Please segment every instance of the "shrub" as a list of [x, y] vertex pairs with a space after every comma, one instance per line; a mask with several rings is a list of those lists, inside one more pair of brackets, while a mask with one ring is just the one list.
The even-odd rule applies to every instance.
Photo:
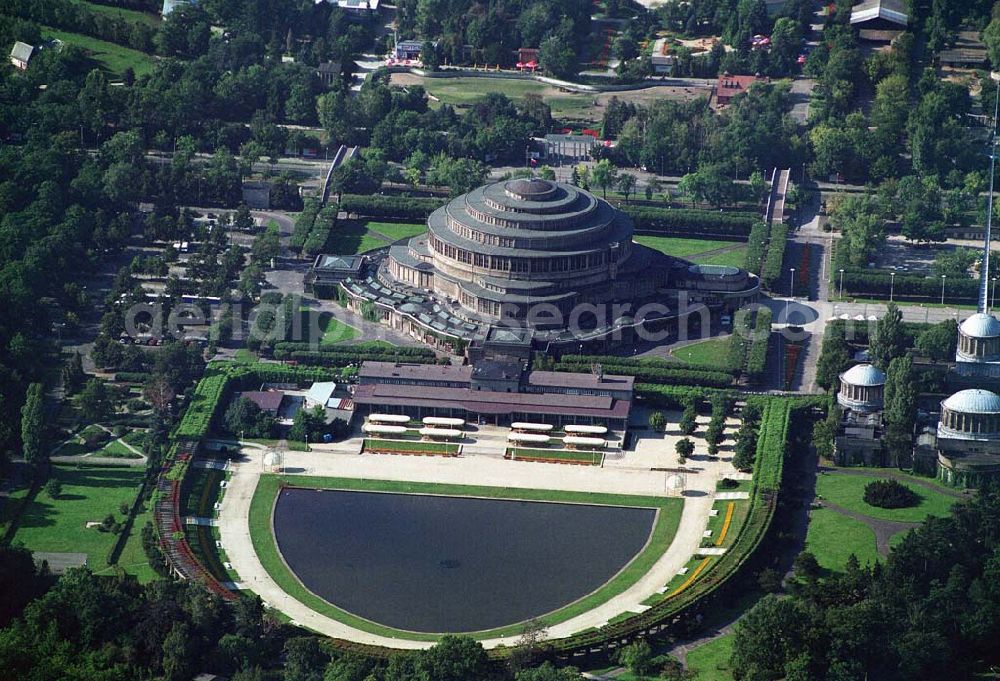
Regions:
[[909, 487], [895, 480], [876, 480], [869, 483], [865, 486], [863, 499], [867, 504], [881, 508], [890, 509], [912, 507], [919, 503], [920, 497]]
[[739, 482], [731, 478], [725, 477], [719, 482], [719, 486], [723, 489], [733, 489], [739, 487]]
[[56, 499], [62, 494], [62, 487], [61, 482], [57, 479], [54, 478], [47, 481], [44, 487], [45, 494], [52, 499]]
[[775, 223], [771, 227], [769, 244], [767, 250], [767, 254], [761, 272], [761, 280], [765, 288], [772, 290], [780, 283], [783, 272], [782, 267], [788, 232], [787, 224]]

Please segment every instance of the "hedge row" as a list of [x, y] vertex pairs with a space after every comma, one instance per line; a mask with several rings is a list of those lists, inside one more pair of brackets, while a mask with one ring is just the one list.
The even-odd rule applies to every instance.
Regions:
[[115, 381], [125, 383], [130, 383], [143, 384], [150, 378], [151, 374], [148, 372], [117, 372], [115, 375]]
[[788, 232], [788, 226], [782, 223], [774, 223], [770, 230], [770, 238], [765, 259], [761, 273], [762, 284], [769, 290], [773, 290], [780, 281], [782, 276], [783, 268], [782, 268]]
[[747, 355], [750, 346], [751, 316], [747, 310], [739, 310], [734, 316], [734, 326], [730, 338], [726, 361], [726, 367], [737, 375], [742, 371], [746, 363]]
[[204, 376], [197, 385], [192, 398], [174, 434], [178, 438], [187, 438], [200, 439], [205, 437], [210, 429], [218, 406], [222, 400], [229, 378], [228, 372], [224, 369], [214, 368], [209, 368]]
[[[430, 348], [414, 346], [387, 346], [367, 343], [326, 348], [318, 351], [324, 354], [345, 354], [359, 356], [363, 355], [368, 359], [377, 360], [384, 357], [386, 361], [408, 361], [415, 362], [425, 358], [436, 362], [437, 356]], [[317, 351], [317, 347], [313, 344], [302, 342], [283, 341], [275, 344], [275, 358], [282, 359], [277, 356], [279, 352], [287, 354], [298, 351]]]
[[341, 198], [340, 208], [350, 213], [355, 213], [364, 217], [380, 217], [419, 221], [426, 220], [432, 212], [446, 203], [448, 199], [413, 197], [402, 197], [396, 196], [344, 194]]
[[766, 222], [758, 221], [752, 227], [748, 240], [748, 245], [745, 262], [745, 269], [754, 274], [760, 274], [764, 261], [767, 250], [768, 239], [770, 231]]
[[293, 250], [301, 251], [313, 227], [321, 206], [319, 202], [315, 200], [310, 200], [305, 203], [302, 211], [296, 220], [293, 233], [290, 238], [290, 244]]
[[327, 206], [320, 210], [316, 217], [315, 221], [303, 246], [303, 250], [310, 255], [316, 255], [323, 252], [325, 248], [336, 220], [337, 210], [336, 206]]
[[[908, 275], [896, 275], [894, 283], [888, 272], [853, 269], [845, 269], [842, 279], [844, 292], [856, 297], [866, 297], [887, 298], [892, 290], [894, 299], [907, 300], [926, 300], [933, 302], [941, 302], [942, 282], [941, 277], [927, 277]], [[979, 290], [979, 283], [977, 279], [969, 278], [947, 278], [944, 283], [944, 302], [949, 303], [974, 303], [978, 300]], [[834, 272], [831, 285], [840, 288], [841, 280], [839, 272]]]
[[772, 320], [773, 315], [771, 309], [764, 307], [760, 307], [757, 312], [754, 328], [753, 340], [748, 357], [746, 368], [748, 380], [753, 383], [758, 383], [763, 379], [770, 340]]
[[[733, 380], [732, 374], [717, 370], [684, 367], [664, 362], [658, 365], [615, 364], [613, 356], [602, 362], [602, 368], [609, 374], [617, 374], [631, 376], [637, 380], [650, 383], [688, 385], [710, 387], [726, 387], [732, 384]], [[558, 362], [554, 367], [555, 371], [572, 372], [580, 372], [588, 369], [579, 362]]]
[[664, 233], [679, 233], [685, 236], [727, 236], [741, 240], [747, 239], [759, 217], [756, 213], [726, 213], [709, 210], [660, 208], [649, 206], [627, 205], [620, 208], [631, 217], [637, 230]]

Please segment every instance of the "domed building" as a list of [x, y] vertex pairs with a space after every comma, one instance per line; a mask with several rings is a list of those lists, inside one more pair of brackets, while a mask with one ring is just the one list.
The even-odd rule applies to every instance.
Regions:
[[957, 392], [941, 402], [939, 422], [937, 429], [938, 477], [948, 484], [965, 487], [979, 486], [985, 478], [1000, 474], [1000, 395], [984, 389], [968, 389]]
[[884, 405], [884, 389], [886, 381], [886, 374], [871, 364], [859, 364], [852, 367], [840, 375], [840, 389], [836, 399], [842, 408], [865, 414], [881, 411]]
[[858, 364], [839, 375], [840, 388], [837, 394], [837, 401], [842, 411], [834, 446], [834, 460], [841, 465], [861, 464], [880, 466], [894, 464], [886, 459], [886, 453], [882, 445], [884, 394], [886, 374], [872, 364]]
[[[342, 285], [352, 307], [430, 343], [456, 345], [485, 336], [491, 326], [519, 327], [547, 346], [605, 340], [623, 330], [659, 324], [707, 307], [713, 312], [732, 311], [758, 298], [758, 279], [739, 268], [704, 268], [634, 243], [632, 220], [607, 202], [576, 186], [535, 178], [492, 183], [451, 200], [428, 218], [428, 232], [391, 246], [386, 253], [374, 256], [374, 273], [365, 280], [348, 280]], [[687, 293], [682, 305], [677, 296], [681, 289]]]
[[978, 312], [961, 322], [958, 331], [958, 342], [956, 352], [956, 372], [959, 376], [967, 378], [1000, 378], [1000, 321], [994, 315], [984, 312]]

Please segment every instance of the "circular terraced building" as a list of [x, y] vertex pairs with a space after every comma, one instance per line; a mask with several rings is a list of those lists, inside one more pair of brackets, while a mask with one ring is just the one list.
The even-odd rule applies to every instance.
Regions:
[[[344, 288], [353, 300], [365, 298], [379, 305], [383, 321], [419, 337], [417, 326], [429, 327], [430, 333], [473, 338], [494, 324], [524, 327], [549, 339], [568, 338], [566, 331], [595, 337], [621, 327], [634, 327], [678, 315], [677, 289], [684, 289], [694, 294], [684, 305], [735, 309], [758, 298], [757, 278], [737, 268], [699, 267], [634, 243], [630, 217], [589, 192], [571, 185], [534, 178], [510, 180], [487, 185], [449, 201], [428, 218], [428, 232], [391, 246], [367, 282], [347, 281]], [[643, 312], [642, 304], [656, 302], [661, 306], [657, 314]]]
[[[637, 297], [654, 292], [658, 278], [650, 276], [641, 282], [629, 276], [653, 266], [653, 251], [633, 248], [631, 220], [606, 202], [579, 188], [539, 179], [520, 179], [485, 186], [455, 199], [433, 213], [428, 222], [429, 232], [389, 251], [388, 271], [397, 281], [430, 290], [461, 305], [464, 309], [487, 318], [529, 320], [531, 308], [545, 304], [553, 306], [566, 316], [580, 303], [601, 303]], [[554, 321], [537, 317], [531, 325], [542, 327]]]

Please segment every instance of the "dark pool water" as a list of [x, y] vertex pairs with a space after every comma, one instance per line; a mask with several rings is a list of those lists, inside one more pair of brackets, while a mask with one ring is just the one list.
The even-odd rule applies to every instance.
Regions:
[[308, 589], [344, 610], [384, 625], [417, 632], [468, 632], [508, 625], [551, 612], [595, 590], [627, 564], [645, 545], [656, 517], [653, 509], [322, 490], [288, 489], [281, 491], [275, 508], [274, 525], [278, 546], [286, 562]]

